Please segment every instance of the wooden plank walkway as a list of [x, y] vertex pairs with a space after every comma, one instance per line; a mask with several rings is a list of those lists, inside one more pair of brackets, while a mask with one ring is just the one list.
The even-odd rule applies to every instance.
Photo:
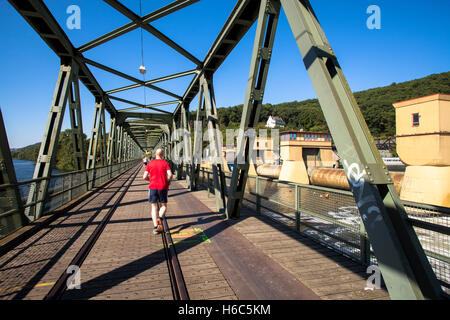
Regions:
[[[223, 216], [215, 213], [215, 199], [204, 191], [190, 192], [184, 188], [184, 181], [175, 181], [171, 186], [167, 219], [189, 293], [191, 299], [254, 299], [277, 300], [322, 299], [387, 299], [388, 295], [385, 290], [364, 291], [366, 275], [360, 265], [266, 218], [253, 215], [249, 210], [243, 210], [242, 219], [235, 221], [226, 221]], [[147, 183], [141, 179], [143, 171], [142, 167], [136, 178], [87, 258], [81, 267], [81, 289], [67, 290], [62, 299], [132, 299], [158, 299], [171, 300], [172, 295], [161, 235], [153, 235], [147, 187]], [[113, 203], [128, 175], [125, 174], [54, 221], [0, 258], [0, 299], [42, 299], [67, 266]]]
[[[368, 276], [364, 267], [358, 263], [304, 236], [281, 224], [261, 215], [257, 215], [250, 209], [243, 207], [240, 219], [236, 221], [226, 221], [236, 230], [246, 238], [256, 249], [261, 251], [266, 255], [267, 259], [280, 266], [290, 273], [295, 279], [304, 285], [321, 299], [340, 300], [389, 300], [389, 294], [385, 288], [373, 291], [365, 289]], [[191, 193], [211, 210], [215, 208], [215, 196], [205, 191]]]

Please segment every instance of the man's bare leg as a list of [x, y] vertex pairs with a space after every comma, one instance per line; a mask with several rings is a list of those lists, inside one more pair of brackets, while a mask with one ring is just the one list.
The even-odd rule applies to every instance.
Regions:
[[159, 217], [161, 218], [164, 217], [167, 210], [167, 203], [160, 203]]
[[158, 205], [155, 203], [151, 203], [151, 211], [152, 219], [155, 229], [157, 226], [157, 213]]

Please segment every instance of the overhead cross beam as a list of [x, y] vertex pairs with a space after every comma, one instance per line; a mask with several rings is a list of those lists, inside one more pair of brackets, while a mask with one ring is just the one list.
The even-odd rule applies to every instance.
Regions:
[[128, 80], [139, 84], [142, 86], [145, 86], [156, 91], [160, 92], [173, 97], [180, 100], [182, 99], [182, 97], [163, 89], [153, 85], [146, 83], [143, 81], [128, 75], [112, 68], [111, 68], [99, 63], [86, 58], [84, 58], [84, 62], [91, 65], [103, 70], [111, 73]]
[[147, 23], [144, 23], [142, 18], [137, 15], [117, 0], [104, 0], [104, 1], [131, 20], [140, 27], [147, 31], [156, 37], [179, 53], [194, 63], [198, 66], [202, 66], [202, 62], [195, 57], [179, 45], [152, 26]]
[[[160, 106], [178, 103], [181, 101], [177, 100], [172, 100], [174, 101], [169, 101], [151, 104], [146, 105], [142, 105], [135, 107], [123, 109], [119, 109], [118, 112], [122, 112], [131, 111], [137, 110], [145, 108], [150, 109], [157, 111], [164, 112], [163, 110], [157, 109], [154, 107]], [[172, 114], [173, 113], [167, 112], [168, 114]], [[111, 100], [112, 99], [114, 98], [110, 96]]]
[[181, 77], [190, 75], [195, 73], [199, 73], [200, 72], [197, 68], [192, 70], [186, 71], [154, 79], [146, 81], [143, 83], [130, 85], [121, 87], [116, 89], [110, 90], [106, 92], [108, 94], [115, 93], [140, 87], [149, 85], [155, 83], [169, 80]]
[[126, 103], [128, 104], [135, 105], [141, 108], [145, 108], [160, 112], [162, 113], [171, 115], [173, 113], [166, 111], [162, 110], [152, 107], [150, 106], [152, 105], [145, 105], [135, 102], [125, 99], [117, 97], [111, 96], [107, 96], [111, 99]]
[[[191, 82], [184, 94], [182, 99], [184, 103], [190, 104], [194, 98], [198, 93], [200, 89], [199, 82], [200, 78], [203, 73], [213, 74], [221, 65], [248, 31], [256, 20], [258, 16], [260, 0], [239, 0], [233, 9], [229, 17], [225, 23], [218, 36], [206, 55], [203, 61], [203, 71], [197, 74]], [[181, 102], [172, 113], [177, 114], [181, 107]]]
[[[78, 49], [79, 52], [84, 52], [116, 38], [138, 28], [140, 26], [135, 22], [131, 22], [104, 35], [81, 46]], [[142, 17], [142, 23], [147, 24], [157, 20], [170, 14], [176, 11], [186, 7], [199, 1], [200, 0], [179, 0], [165, 6], [153, 12]]]
[[[79, 68], [78, 73], [78, 78], [85, 86], [89, 91], [97, 100], [104, 99], [105, 105], [105, 109], [113, 117], [117, 115], [117, 111], [109, 99], [105, 94], [102, 88], [86, 64], [83, 55], [73, 45], [63, 30], [42, 0], [8, 0], [16, 10], [39, 35], [46, 43], [60, 58], [63, 63], [68, 64], [76, 63]], [[127, 133], [132, 136], [132, 132]]]

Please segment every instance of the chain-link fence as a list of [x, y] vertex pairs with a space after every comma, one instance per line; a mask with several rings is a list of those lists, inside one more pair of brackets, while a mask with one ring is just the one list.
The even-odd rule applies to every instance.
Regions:
[[[248, 176], [243, 205], [257, 214], [261, 214], [286, 225], [303, 234], [344, 255], [365, 265], [376, 264], [377, 262], [372, 250], [356, 204], [352, 193], [348, 191], [323, 187], [285, 182], [263, 177]], [[404, 206], [413, 227], [436, 275], [446, 293], [450, 293], [450, 209], [409, 202], [403, 202]], [[210, 192], [214, 192], [212, 172], [201, 168], [199, 183], [205, 186], [209, 186]], [[226, 173], [226, 185], [228, 190], [231, 175]]]

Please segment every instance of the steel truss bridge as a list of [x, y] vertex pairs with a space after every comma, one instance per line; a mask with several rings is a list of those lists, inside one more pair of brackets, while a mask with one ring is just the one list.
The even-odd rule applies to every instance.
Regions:
[[[59, 58], [61, 62], [46, 127], [26, 205], [21, 201], [4, 126], [0, 138], [1, 176], [10, 206], [8, 218], [15, 229], [41, 217], [45, 211], [50, 179], [55, 162], [56, 148], [67, 104], [70, 119], [77, 170], [87, 175], [87, 181], [95, 181], [96, 167], [110, 168], [141, 158], [144, 151], [163, 147], [168, 156], [182, 142], [184, 149], [183, 164], [172, 164], [180, 177], [185, 170], [188, 189], [197, 190], [200, 170], [198, 155], [202, 154], [201, 136], [204, 128], [215, 129], [219, 126], [214, 94], [214, 74], [252, 26], [256, 23], [256, 32], [240, 128], [244, 131], [257, 126], [269, 70], [280, 11], [284, 10], [302, 57], [302, 61], [314, 87], [329, 128], [340, 156], [365, 228], [391, 298], [396, 299], [440, 299], [442, 295], [441, 287], [433, 271], [396, 191], [335, 55], [308, 0], [239, 0], [204, 58], [196, 57], [153, 26], [152, 22], [192, 5], [200, 0], [178, 0], [140, 17], [118, 0], [103, 0], [131, 22], [76, 48], [42, 0], [7, 0]], [[195, 69], [146, 81], [141, 80], [85, 57], [83, 53], [139, 28], [152, 35], [195, 64]], [[237, 147], [237, 154], [246, 159], [244, 164], [235, 163], [228, 190], [226, 186], [223, 163], [219, 161], [212, 163], [213, 180], [216, 209], [230, 219], [239, 219], [249, 170], [251, 153], [249, 138], [243, 137]], [[79, 89], [80, 81], [95, 98], [95, 112], [87, 154], [83, 143], [82, 112]], [[115, 93], [140, 87], [145, 87], [167, 95], [168, 100], [146, 105], [117, 97]], [[112, 90], [104, 91], [90, 69], [91, 65], [134, 83]], [[180, 96], [159, 87], [157, 83], [194, 74], [184, 94]], [[189, 111], [191, 102], [199, 96], [196, 120], [204, 125], [193, 128], [194, 142], [192, 147]], [[221, 160], [220, 142], [214, 130], [209, 130], [209, 145], [211, 154]], [[128, 109], [116, 109], [114, 101], [130, 104]], [[105, 111], [110, 115], [109, 136], [106, 132]], [[163, 107], [173, 103], [178, 104], [173, 112], [166, 111]], [[177, 135], [178, 129], [183, 129], [183, 135]], [[87, 191], [94, 186], [87, 183]]]

